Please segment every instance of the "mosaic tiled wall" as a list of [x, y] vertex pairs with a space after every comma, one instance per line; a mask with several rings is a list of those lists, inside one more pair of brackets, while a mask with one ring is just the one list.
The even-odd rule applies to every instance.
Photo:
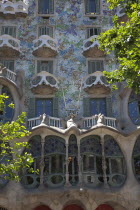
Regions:
[[[86, 38], [86, 26], [101, 26], [103, 31], [111, 27], [112, 25], [112, 16], [113, 12], [108, 9], [107, 5], [104, 0], [102, 2], [102, 11], [103, 15], [100, 16], [95, 19], [91, 19], [84, 15], [84, 0], [56, 0], [55, 5], [55, 15], [48, 19], [44, 19], [36, 15], [37, 1], [33, 0], [29, 0], [29, 12], [27, 18], [21, 18], [10, 20], [1, 20], [0, 24], [4, 24], [9, 25], [13, 24], [18, 26], [18, 33], [17, 37], [21, 42], [21, 48], [22, 52], [19, 58], [16, 62], [16, 71], [20, 70], [24, 70], [25, 74], [25, 106], [27, 111], [28, 100], [32, 95], [30, 88], [30, 78], [34, 75], [35, 71], [35, 61], [36, 57], [32, 56], [33, 40], [37, 38], [37, 26], [40, 24], [48, 24], [54, 27], [54, 38], [58, 40], [59, 46], [59, 52], [56, 58], [56, 67], [54, 70], [54, 75], [58, 77], [61, 82], [61, 86], [66, 94], [66, 101], [67, 107], [78, 105], [78, 98], [81, 81], [84, 76], [86, 76], [87, 72], [86, 58], [82, 54], [82, 50], [83, 42]], [[57, 95], [60, 99], [60, 111], [62, 111], [59, 116], [63, 116], [67, 113], [64, 112], [64, 101], [62, 95], [62, 88], [60, 88]], [[105, 69], [109, 71], [114, 68], [114, 63], [106, 61], [105, 64]], [[118, 115], [117, 105], [113, 107], [114, 117]], [[81, 93], [81, 106], [83, 96], [86, 96], [86, 94], [83, 90]], [[113, 94], [113, 101], [116, 105], [116, 94]], [[81, 107], [80, 113], [82, 111], [82, 105]]]

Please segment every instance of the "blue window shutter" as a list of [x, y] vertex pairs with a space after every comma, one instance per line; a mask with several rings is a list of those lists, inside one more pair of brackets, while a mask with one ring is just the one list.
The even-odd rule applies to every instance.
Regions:
[[100, 14], [100, 0], [95, 0], [96, 8], [95, 12], [96, 10], [96, 14]]
[[113, 117], [112, 108], [112, 98], [111, 97], [107, 97], [106, 100], [106, 107], [107, 111], [106, 109], [107, 113], [108, 118], [109, 117]]
[[35, 98], [30, 98], [29, 101], [29, 105], [28, 114], [28, 118], [32, 118], [36, 117], [35, 110]]
[[53, 14], [54, 12], [54, 0], [49, 0], [49, 14]]
[[88, 14], [90, 13], [90, 1], [89, 0], [85, 0], [85, 13]]
[[83, 101], [83, 116], [85, 117], [89, 117], [91, 115], [91, 111], [90, 107], [91, 109], [90, 104], [90, 98], [84, 98]]
[[58, 110], [59, 102], [58, 98], [54, 97], [56, 98], [53, 98], [53, 117], [58, 117]]

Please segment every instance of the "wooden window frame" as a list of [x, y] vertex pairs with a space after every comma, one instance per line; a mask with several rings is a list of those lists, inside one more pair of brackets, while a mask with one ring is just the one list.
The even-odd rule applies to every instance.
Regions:
[[38, 6], [38, 1], [40, 0], [37, 0], [36, 13], [36, 15], [42, 17], [47, 17], [45, 18], [49, 17], [48, 18], [55, 15], [55, 11], [56, 5], [55, 7], [56, 1], [54, 0], [53, 1], [54, 6], [53, 4], [54, 11], [53, 9], [53, 14], [39, 14], [38, 11], [39, 7]]
[[[8, 25], [4, 24], [0, 26], [0, 35], [2, 35], [2, 27], [15, 27], [16, 29], [15, 37], [13, 38], [17, 38], [17, 26], [15, 25], [10, 25], [12, 24]], [[10, 34], [10, 36], [11, 36], [11, 35]], [[13, 37], [13, 36], [12, 35], [12, 37]]]
[[98, 25], [92, 26], [94, 25], [89, 25], [85, 27], [85, 33], [86, 31], [85, 35], [85, 39], [91, 38], [89, 36], [88, 38], [88, 34], [87, 30], [90, 28], [100, 28], [100, 29], [102, 33], [102, 27]]
[[[52, 38], [54, 38], [54, 27], [49, 25], [45, 25], [41, 24], [42, 25], [38, 25], [37, 28], [37, 37], [39, 38], [40, 37], [39, 34], [39, 27], [44, 27], [42, 26], [47, 27], [50, 28], [48, 27], [52, 28], [52, 36], [53, 34]], [[51, 37], [51, 36], [50, 35], [50, 37]]]
[[39, 58], [35, 60], [35, 74], [38, 74], [37, 69], [37, 62], [40, 61], [53, 61], [53, 73], [52, 74], [56, 73], [55, 72], [55, 70], [56, 64], [55, 59], [49, 58], [45, 59], [47, 58]]
[[[13, 72], [15, 72], [15, 67], [16, 67], [15, 63], [15, 59], [14, 59], [10, 57], [8, 58], [6, 58], [2, 59], [1, 57], [0, 62], [1, 64], [1, 61], [7, 61], [11, 60], [12, 61], [13, 59], [14, 63], [14, 68]], [[10, 69], [9, 68], [9, 70], [10, 70]], [[11, 69], [11, 71], [12, 71], [12, 70]]]
[[102, 0], [99, 0], [100, 7], [99, 12], [100, 10], [99, 14], [93, 13], [92, 15], [91, 13], [87, 14], [86, 11], [86, 1], [88, 0], [84, 0], [84, 9], [83, 13], [84, 11], [84, 16], [89, 17], [94, 17], [103, 16], [103, 12], [101, 11], [103, 11]]

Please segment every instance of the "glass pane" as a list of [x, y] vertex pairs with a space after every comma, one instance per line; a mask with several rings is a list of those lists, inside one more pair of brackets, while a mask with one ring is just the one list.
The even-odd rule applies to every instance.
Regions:
[[123, 159], [121, 158], [115, 158], [117, 159], [113, 159], [109, 160], [111, 161], [111, 169], [112, 173], [116, 173], [123, 174]]
[[104, 116], [108, 115], [106, 113], [106, 99], [104, 98], [97, 98], [99, 99], [95, 98], [97, 99], [91, 99], [91, 115], [92, 115], [101, 114], [99, 113], [106, 115]]
[[53, 103], [52, 99], [37, 99], [36, 102], [36, 116], [39, 116], [45, 113], [47, 115], [52, 116], [52, 113]]

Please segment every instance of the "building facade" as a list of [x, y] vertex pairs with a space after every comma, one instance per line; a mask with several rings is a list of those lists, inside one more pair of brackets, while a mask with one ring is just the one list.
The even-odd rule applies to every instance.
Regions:
[[113, 26], [112, 17], [115, 13], [119, 16], [119, 20], [125, 20], [126, 16], [119, 8], [110, 11], [105, 0], [39, 0], [7, 1], [0, 1], [0, 92], [9, 95], [9, 102], [14, 102], [15, 106], [14, 111], [8, 107], [0, 115], [1, 121], [5, 122], [17, 119], [18, 115], [23, 111], [27, 113], [27, 128], [31, 131], [31, 135], [23, 140], [30, 142], [30, 148], [25, 148], [20, 153], [29, 152], [34, 156], [33, 168], [41, 170], [39, 174], [32, 173], [27, 170], [21, 171], [21, 183], [16, 183], [12, 181], [8, 182], [1, 177], [0, 182], [0, 210], [140, 210], [140, 128], [140, 96], [120, 83], [117, 84], [118, 89], [113, 91], [103, 75], [103, 70], [113, 71], [118, 65], [113, 53], [109, 55], [99, 49], [98, 35]]

